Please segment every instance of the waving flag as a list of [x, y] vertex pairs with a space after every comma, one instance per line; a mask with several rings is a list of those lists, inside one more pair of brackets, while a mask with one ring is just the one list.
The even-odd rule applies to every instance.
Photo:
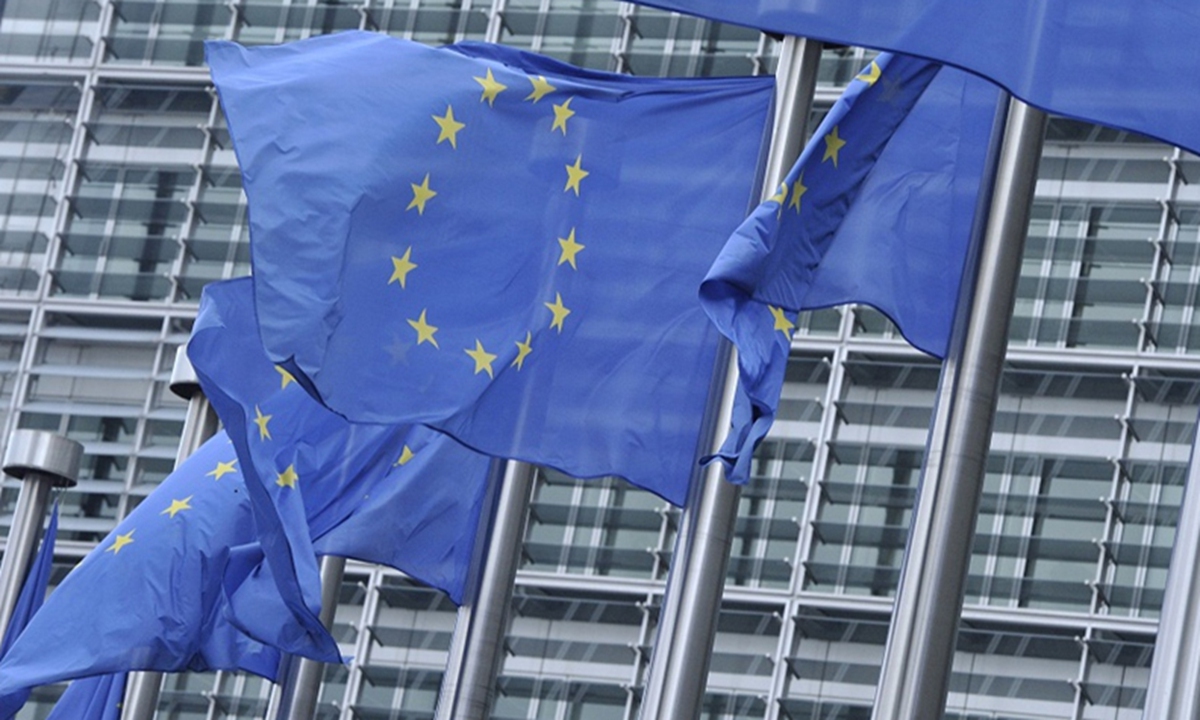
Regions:
[[884, 54], [859, 75], [824, 120], [782, 184], [732, 236], [701, 287], [701, 300], [716, 324], [737, 345], [740, 377], [732, 430], [720, 455], [733, 464], [731, 480], [746, 481], [752, 449], [769, 429], [779, 401], [796, 312], [852, 302], [873, 305], [890, 318], [911, 344], [939, 358], [946, 353], [999, 95], [996, 86], [962, 72], [920, 59]]
[[[258, 581], [273, 589], [271, 577], [255, 580], [236, 570], [239, 556], [258, 556], [250, 508], [236, 456], [223, 432], [208, 441], [161, 484], [61, 582], [0, 662], [0, 694], [69, 679], [134, 670], [246, 670], [273, 680], [279, 663], [279, 652], [251, 638], [231, 623], [226, 592]], [[238, 622], [262, 635], [277, 634], [277, 626], [286, 620], [274, 603], [252, 608]]]
[[1059, 0], [1023, 0], [1019, 2], [964, 0], [634, 0], [639, 3], [774, 32], [925, 57], [971, 71], [1002, 86], [1022, 100], [1049, 112], [1144, 134], [1200, 154], [1200, 104], [1194, 102], [1200, 59], [1195, 40], [1200, 31], [1200, 12], [1190, 3], [1165, 0], [1106, 0], [1095, 2], [1066, 2]]
[[[461, 602], [492, 460], [465, 447], [445, 435], [422, 426], [353, 424], [314, 401], [286, 371], [269, 362], [262, 348], [254, 315], [253, 287], [248, 277], [207, 286], [188, 352], [204, 392], [220, 416], [234, 445], [254, 510], [257, 533], [278, 587], [260, 584], [257, 590], [280, 596], [293, 623], [279, 626], [286, 631], [304, 627], [304, 634], [261, 638], [299, 654], [337, 660], [336, 645], [319, 621], [320, 586], [315, 556], [334, 555], [392, 566], [448, 593], [454, 602]], [[235, 616], [258, 606], [263, 600], [245, 591], [233, 597]]]
[[275, 47], [243, 48], [230, 43], [209, 43], [208, 59], [238, 154], [248, 198], [258, 320], [268, 353], [337, 412], [356, 422], [426, 423], [487, 454], [553, 466], [577, 477], [619, 475], [681, 505], [693, 474], [719, 337], [696, 302], [696, 289], [720, 247], [751, 205], [773, 88], [773, 78], [655, 79], [591, 72], [499, 46], [465, 45], [434, 49], [376, 34], [343, 33]]

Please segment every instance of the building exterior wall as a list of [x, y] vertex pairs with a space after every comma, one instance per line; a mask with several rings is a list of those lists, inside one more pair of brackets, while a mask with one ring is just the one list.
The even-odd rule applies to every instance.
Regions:
[[[186, 340], [203, 284], [249, 273], [245, 203], [229, 138], [203, 66], [202, 40], [221, 37], [261, 45], [357, 27], [435, 44], [488, 38], [582, 65], [649, 76], [771, 73], [777, 44], [753, 31], [597, 0], [6, 0], [0, 25], [0, 428], [40, 428], [62, 433], [86, 445], [80, 484], [64, 494], [58, 578], [171, 471], [185, 406], [166, 389], [174, 349]], [[977, 534], [947, 718], [1133, 720], [1140, 714], [1200, 391], [1200, 330], [1194, 326], [1200, 286], [1200, 184], [1200, 158], [1124, 133], [1055, 118], [1044, 150]], [[879, 314], [868, 308], [842, 308], [802, 316], [779, 417], [742, 498], [705, 710], [707, 719], [855, 720], [868, 717], [938, 380], [938, 364], [910, 349]], [[679, 514], [654, 497], [615, 481], [581, 482], [543, 471], [535, 490], [494, 718], [603, 720], [636, 717]], [[453, 625], [455, 609], [443, 598], [392, 571], [351, 564], [343, 584], [336, 631], [353, 663], [326, 671], [320, 717], [371, 720], [431, 717]], [[159, 716], [187, 720], [261, 717], [271, 687], [256, 678], [225, 674], [169, 676]], [[840, 47], [824, 53], [817, 99], [822, 111], [870, 54]], [[20, 718], [43, 718], [61, 688], [43, 688]], [[0, 496], [0, 533], [10, 521], [17, 485], [8, 479]]]

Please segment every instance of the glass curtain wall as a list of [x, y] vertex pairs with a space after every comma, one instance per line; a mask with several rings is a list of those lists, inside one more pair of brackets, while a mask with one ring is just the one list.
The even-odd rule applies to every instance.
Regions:
[[[643, 75], [726, 75], [771, 73], [778, 44], [754, 31], [602, 0], [7, 0], [0, 22], [0, 426], [61, 432], [86, 446], [79, 486], [65, 493], [56, 581], [170, 472], [185, 408], [166, 388], [175, 347], [186, 341], [204, 283], [249, 273], [246, 209], [232, 148], [202, 61], [205, 38], [270, 44], [348, 29], [367, 29], [432, 44], [494, 40], [593, 68]], [[1194, 331], [1200, 267], [1200, 158], [1121, 132], [1055, 118], [1050, 125], [1025, 254], [946, 718], [1134, 720], [1140, 715], [1200, 392], [1200, 332]], [[709, 719], [846, 720], [868, 718], [938, 381], [939, 365], [907, 347], [883, 316], [867, 308], [844, 308], [803, 315], [795, 341], [778, 423], [758, 453], [752, 484], [743, 493], [704, 711]], [[636, 717], [678, 525], [678, 511], [619, 481], [579, 482], [547, 470], [536, 481], [494, 718], [625, 720]], [[321, 718], [388, 720], [431, 717], [454, 623], [454, 608], [444, 597], [391, 571], [352, 563], [343, 582], [335, 632], [353, 663], [325, 671]], [[224, 673], [167, 677], [159, 716], [188, 720], [262, 717], [271, 687], [257, 678]], [[820, 68], [818, 115], [871, 55], [857, 48], [828, 48]], [[40, 688], [20, 718], [42, 718], [63, 687]], [[0, 495], [0, 533], [6, 532], [17, 493], [10, 479]]]

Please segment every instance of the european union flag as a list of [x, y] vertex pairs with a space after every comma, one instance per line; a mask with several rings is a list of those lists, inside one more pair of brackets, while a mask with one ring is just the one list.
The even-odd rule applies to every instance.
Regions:
[[779, 401], [796, 312], [853, 302], [872, 305], [889, 317], [912, 345], [940, 358], [947, 349], [993, 123], [1000, 94], [996, 87], [969, 74], [920, 59], [883, 54], [857, 77], [822, 123], [783, 183], [730, 238], [701, 287], [701, 301], [721, 331], [733, 340], [739, 351], [740, 390], [731, 433], [720, 455], [734, 464], [730, 479], [745, 482], [753, 447], [768, 431]]
[[90, 677], [74, 681], [63, 693], [48, 716], [46, 720], [119, 720], [126, 682], [126, 673], [116, 673]]
[[639, 3], [774, 32], [925, 57], [969, 70], [1002, 86], [1026, 102], [1053, 113], [1149, 135], [1200, 154], [1200, 103], [1195, 102], [1195, 79], [1200, 73], [1200, 56], [1194, 39], [1200, 34], [1200, 14], [1192, 3], [1136, 0], [1104, 0], [1100, 2], [1067, 2], [1060, 0], [1023, 0], [1019, 2], [945, 0], [652, 0], [634, 0]]
[[[341, 556], [391, 566], [448, 593], [454, 602], [461, 602], [492, 460], [465, 447], [445, 435], [422, 426], [353, 424], [313, 400], [287, 371], [271, 363], [262, 348], [254, 313], [254, 287], [248, 277], [207, 286], [188, 352], [204, 391], [223, 421], [235, 448], [254, 508], [258, 534], [279, 589], [257, 586], [261, 591], [280, 593], [295, 624], [282, 625], [283, 630], [304, 627], [305, 634], [261, 638], [292, 652], [337, 662], [337, 645], [318, 621], [320, 590], [315, 555]], [[248, 610], [261, 602], [245, 592], [233, 598], [235, 613], [245, 604]]]
[[[232, 447], [222, 432], [204, 444], [128, 515], [54, 590], [0, 663], [0, 694], [69, 679], [134, 670], [247, 670], [272, 680], [278, 670], [279, 652], [256, 641], [231, 624], [226, 594], [255, 581], [232, 571], [234, 556], [255, 539], [250, 507]], [[271, 606], [264, 606], [239, 621], [265, 635], [286, 619]]]
[[[59, 504], [55, 502], [45, 534], [38, 552], [30, 566], [13, 610], [8, 627], [0, 647], [0, 659], [4, 658], [31, 619], [44, 602], [52, 568], [59, 516]], [[22, 688], [10, 693], [0, 695], [0, 717], [10, 718], [25, 704], [30, 694], [30, 688]]]
[[684, 502], [695, 464], [719, 338], [696, 301], [696, 289], [716, 253], [751, 205], [773, 90], [773, 78], [654, 79], [581, 70], [535, 55], [497, 46], [469, 44], [435, 49], [376, 34], [343, 33], [276, 47], [243, 48], [230, 43], [208, 44], [208, 58], [241, 165], [249, 208], [258, 318], [268, 354], [316, 390], [326, 405], [354, 422], [422, 422], [442, 430], [483, 453], [548, 465], [580, 478], [618, 474], [678, 505]]

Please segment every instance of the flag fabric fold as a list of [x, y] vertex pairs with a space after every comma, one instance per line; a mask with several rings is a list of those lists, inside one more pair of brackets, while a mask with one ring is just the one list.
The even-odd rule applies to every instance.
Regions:
[[[434, 430], [421, 426], [351, 423], [313, 400], [286, 370], [273, 364], [263, 351], [254, 312], [254, 287], [249, 277], [208, 285], [187, 351], [204, 391], [223, 422], [239, 458], [238, 470], [244, 475], [262, 549], [278, 589], [260, 583], [255, 590], [279, 594], [292, 622], [281, 629], [304, 629], [303, 635], [260, 638], [296, 653], [320, 659], [336, 652], [336, 644], [319, 621], [320, 586], [315, 556], [333, 555], [391, 566], [446, 592], [454, 602], [461, 603], [492, 461]], [[235, 611], [262, 602], [247, 591], [232, 597]]]
[[[56, 541], [59, 516], [59, 504], [56, 500], [51, 511], [49, 522], [39, 549], [30, 566], [13, 610], [8, 628], [0, 645], [0, 659], [4, 658], [44, 601], [53, 564], [54, 549]], [[25, 704], [30, 694], [31, 688], [20, 688], [10, 693], [0, 694], [0, 718], [11, 718]]]
[[238, 156], [249, 204], [257, 313], [267, 352], [332, 409], [355, 422], [426, 423], [487, 454], [552, 466], [577, 477], [617, 475], [682, 505], [694, 470], [719, 337], [696, 302], [696, 289], [720, 247], [751, 206], [774, 87], [770, 77], [702, 79], [639, 78], [582, 70], [536, 55], [497, 46], [468, 44], [435, 49], [375, 34], [350, 32], [269, 48], [210, 42], [206, 52]]
[[1195, 90], [1193, 78], [1200, 74], [1200, 54], [1193, 39], [1200, 33], [1200, 13], [1188, 3], [1159, 0], [1105, 0], [1101, 2], [1062, 2], [1054, 0], [1028, 0], [1017, 3], [950, 0], [636, 0], [642, 4], [769, 31], [840, 44], [862, 46], [928, 58], [968, 70], [1001, 85], [1017, 97], [1048, 112], [1145, 134], [1200, 154], [1200, 105], [1190, 100]]
[[125, 672], [95, 676], [73, 681], [56, 703], [46, 720], [119, 720], [127, 678]]
[[959, 70], [909, 56], [882, 54], [857, 77], [828, 114], [779, 188], [732, 235], [700, 287], [701, 302], [717, 326], [737, 346], [740, 377], [731, 433], [719, 454], [731, 466], [730, 479], [746, 482], [753, 448], [766, 434], [774, 418], [782, 387], [796, 312], [847, 303], [871, 304], [890, 318], [911, 345], [940, 358], [947, 348], [1000, 92], [994, 85]]
[[[253, 582], [274, 583], [268, 574], [260, 581], [236, 572], [230, 558], [255, 541], [251, 511], [232, 446], [222, 432], [204, 444], [126, 517], [53, 591], [0, 662], [0, 694], [64, 680], [134, 670], [245, 670], [273, 680], [276, 675], [280, 652], [251, 638], [231, 622], [231, 606], [226, 594]], [[274, 604], [252, 608], [238, 622], [264, 636], [285, 620]]]

